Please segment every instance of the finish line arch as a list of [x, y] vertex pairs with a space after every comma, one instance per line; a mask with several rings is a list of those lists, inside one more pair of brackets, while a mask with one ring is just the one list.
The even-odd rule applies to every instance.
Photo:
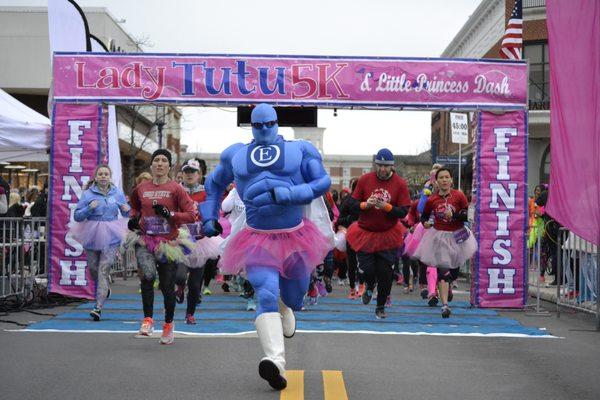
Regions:
[[527, 208], [527, 116], [528, 64], [524, 61], [469, 59], [247, 55], [67, 53], [53, 54], [53, 104], [50, 168], [49, 260], [48, 291], [76, 297], [93, 298], [93, 290], [82, 246], [70, 237], [68, 226], [84, 185], [90, 178], [96, 165], [108, 158], [108, 149], [104, 108], [109, 103], [133, 104], [148, 103], [207, 106], [237, 106], [265, 102], [280, 106], [317, 106], [321, 108], [346, 108], [478, 111], [475, 165], [476, 191], [475, 235], [479, 244], [472, 268], [471, 301], [475, 306], [521, 308], [526, 304], [527, 289], [526, 246]]

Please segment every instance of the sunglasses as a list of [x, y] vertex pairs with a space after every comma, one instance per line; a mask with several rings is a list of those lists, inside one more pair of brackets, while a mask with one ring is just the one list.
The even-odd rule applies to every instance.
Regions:
[[270, 128], [277, 124], [279, 122], [276, 120], [272, 120], [274, 121], [261, 122], [257, 122], [251, 123], [252, 128], [261, 129], [264, 127]]

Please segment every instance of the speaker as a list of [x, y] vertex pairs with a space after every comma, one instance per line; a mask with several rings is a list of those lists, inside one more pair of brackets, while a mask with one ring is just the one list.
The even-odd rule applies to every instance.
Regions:
[[[318, 127], [317, 119], [318, 111], [317, 107], [274, 107], [276, 111], [278, 120], [278, 125], [281, 127]], [[250, 125], [250, 118], [253, 107], [247, 106], [237, 107], [237, 126]]]

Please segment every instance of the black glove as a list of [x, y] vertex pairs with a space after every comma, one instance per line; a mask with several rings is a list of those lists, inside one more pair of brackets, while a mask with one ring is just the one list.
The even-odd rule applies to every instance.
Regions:
[[156, 214], [156, 215], [164, 217], [165, 219], [169, 219], [171, 216], [169, 209], [163, 205], [157, 204], [153, 205], [153, 208]]
[[139, 222], [139, 217], [131, 217], [128, 222], [128, 228], [130, 231], [134, 231], [140, 229]]

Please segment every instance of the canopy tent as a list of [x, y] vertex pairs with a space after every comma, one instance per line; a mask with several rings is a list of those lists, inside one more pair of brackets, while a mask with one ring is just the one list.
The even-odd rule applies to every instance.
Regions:
[[4, 91], [0, 88], [0, 161], [48, 161], [49, 140], [51, 123], [49, 119], [26, 106]]

